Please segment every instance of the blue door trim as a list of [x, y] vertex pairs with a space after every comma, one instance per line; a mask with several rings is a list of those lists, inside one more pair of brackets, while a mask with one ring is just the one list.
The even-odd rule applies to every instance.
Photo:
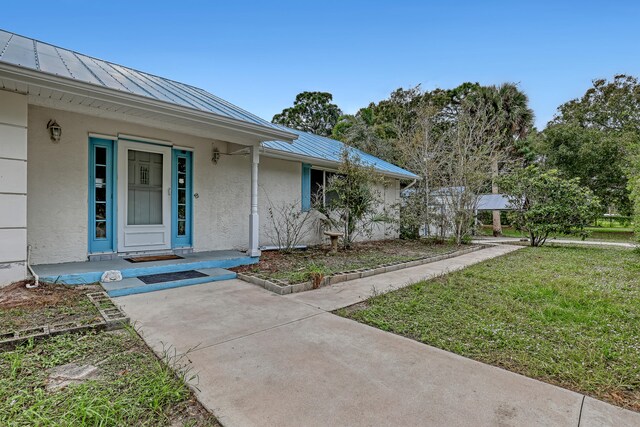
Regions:
[[302, 163], [302, 178], [301, 203], [301, 207], [302, 211], [309, 211], [311, 208], [311, 165], [306, 163]]
[[[96, 138], [91, 137], [89, 141], [89, 178], [88, 187], [89, 191], [88, 198], [88, 250], [89, 254], [114, 252], [116, 245], [116, 203], [115, 191], [117, 187], [115, 170], [116, 158], [115, 142], [113, 140]], [[104, 176], [102, 184], [96, 181], [97, 168], [101, 169], [100, 174]], [[104, 159], [98, 163], [96, 154], [99, 149], [104, 153]], [[96, 188], [105, 188], [104, 195], [100, 192], [99, 199]], [[100, 236], [96, 235], [98, 228], [105, 231]], [[100, 208], [100, 217], [97, 216], [98, 205]]]
[[[177, 248], [192, 247], [193, 216], [193, 167], [192, 152], [186, 150], [172, 149], [172, 209], [172, 247]], [[185, 167], [184, 172], [179, 169], [179, 161]], [[179, 200], [180, 192], [184, 192], [184, 200]], [[179, 213], [184, 209], [184, 218], [179, 217]], [[184, 179], [184, 183], [178, 181]]]

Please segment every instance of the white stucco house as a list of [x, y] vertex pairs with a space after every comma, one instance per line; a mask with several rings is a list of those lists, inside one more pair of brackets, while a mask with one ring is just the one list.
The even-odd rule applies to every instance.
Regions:
[[[201, 89], [91, 57], [5, 31], [0, 31], [0, 285], [28, 278], [27, 255], [32, 265], [103, 262], [133, 254], [195, 254], [219, 250], [241, 250], [250, 258], [259, 257], [261, 245], [267, 245], [264, 222], [259, 219], [266, 209], [264, 194], [273, 202], [300, 200], [301, 209], [308, 209], [311, 188], [324, 179], [327, 172], [338, 168], [341, 142], [274, 125]], [[386, 207], [399, 201], [400, 180], [414, 180], [416, 175], [362, 152], [361, 157], [387, 178], [381, 189]], [[376, 237], [393, 236], [397, 231], [382, 228]], [[311, 232], [308, 243], [319, 243], [322, 235]]]

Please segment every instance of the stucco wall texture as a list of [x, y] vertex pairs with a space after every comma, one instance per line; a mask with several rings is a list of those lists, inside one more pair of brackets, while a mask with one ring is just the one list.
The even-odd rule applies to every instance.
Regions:
[[[120, 121], [30, 105], [28, 112], [28, 159], [27, 241], [32, 247], [32, 264], [87, 261], [88, 211], [88, 133], [111, 135], [125, 134], [166, 141], [176, 145], [193, 148], [193, 192], [199, 196], [193, 199], [193, 251], [247, 248], [249, 235], [250, 185], [250, 157], [246, 155], [227, 155], [243, 147], [231, 143], [187, 135]], [[260, 245], [270, 245], [267, 230], [270, 225], [267, 212], [269, 201], [276, 203], [299, 201], [301, 197], [301, 163], [261, 156], [259, 170]], [[387, 185], [379, 187], [386, 207], [390, 209], [399, 200], [399, 184], [398, 180], [388, 180]], [[45, 124], [53, 117], [63, 128], [62, 140], [56, 144], [51, 142]], [[397, 236], [395, 227], [384, 225], [376, 228], [374, 239]], [[322, 237], [314, 223], [304, 244], [320, 243]], [[216, 165], [210, 160], [214, 146], [223, 153]]]

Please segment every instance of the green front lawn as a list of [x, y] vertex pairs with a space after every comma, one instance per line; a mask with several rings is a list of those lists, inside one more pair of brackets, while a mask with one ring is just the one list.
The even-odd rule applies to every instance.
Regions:
[[[24, 342], [16, 347], [0, 347], [0, 426], [214, 426], [218, 426], [216, 419], [199, 404], [185, 383], [194, 375], [182, 369], [184, 360], [174, 357], [169, 350], [160, 360], [131, 327], [124, 330], [105, 332], [70, 333]], [[26, 289], [23, 283], [17, 283], [3, 289], [0, 295], [0, 332], [4, 333], [46, 324], [53, 325], [71, 321], [83, 323], [93, 321], [99, 314], [85, 294], [98, 290], [95, 286], [86, 287], [42, 284], [36, 289]], [[97, 375], [83, 382], [76, 382], [58, 390], [47, 386], [55, 382], [55, 370], [67, 364], [91, 365], [97, 368]]]
[[640, 411], [640, 255], [631, 250], [587, 247], [543, 247], [524, 249], [430, 281], [425, 281], [391, 293], [374, 297], [361, 305], [342, 310], [338, 314], [459, 354]]
[[[215, 418], [204, 410], [193, 397], [183, 380], [173, 372], [170, 359], [159, 360], [132, 329], [109, 332], [92, 332], [84, 334], [66, 334], [24, 344], [12, 350], [0, 352], [0, 425], [15, 426], [218, 426]], [[54, 391], [47, 390], [48, 377], [51, 369], [69, 363], [90, 364], [98, 367], [99, 377], [79, 384], [72, 384], [60, 390]]]

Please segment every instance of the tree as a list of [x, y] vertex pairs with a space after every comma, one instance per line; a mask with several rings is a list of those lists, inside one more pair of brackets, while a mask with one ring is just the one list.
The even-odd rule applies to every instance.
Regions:
[[600, 207], [599, 201], [588, 188], [580, 186], [579, 179], [564, 179], [557, 170], [543, 170], [535, 166], [530, 166], [502, 177], [499, 184], [508, 195], [512, 211], [509, 215], [517, 229], [525, 231], [530, 235], [530, 246], [540, 246], [544, 244], [550, 234], [570, 234], [586, 237], [585, 227], [595, 218]]
[[329, 178], [324, 193], [328, 195], [326, 205], [319, 201], [315, 207], [325, 217], [324, 222], [330, 228], [343, 230], [343, 248], [350, 248], [358, 235], [371, 235], [375, 224], [390, 221], [386, 213], [377, 211], [381, 201], [381, 194], [375, 187], [383, 182], [383, 178], [371, 167], [364, 165], [359, 157], [346, 147], [341, 153], [342, 161], [336, 174]]
[[434, 192], [437, 202], [441, 205], [451, 225], [456, 242], [460, 244], [471, 234], [474, 218], [480, 195], [487, 184], [492, 182], [493, 174], [492, 160], [502, 162], [505, 157], [504, 148], [497, 139], [487, 139], [486, 135], [495, 129], [497, 117], [488, 106], [479, 106], [465, 101], [461, 105], [454, 124], [447, 129], [443, 136], [443, 141], [439, 146], [439, 150], [433, 153], [439, 175], [438, 180], [443, 184]]
[[442, 178], [442, 169], [440, 164], [446, 147], [445, 140], [442, 133], [437, 128], [440, 109], [432, 105], [424, 105], [418, 112], [411, 137], [398, 146], [405, 166], [422, 178], [403, 193], [403, 200], [401, 214], [401, 228], [404, 237], [418, 238], [420, 234], [418, 230], [422, 229], [426, 235], [431, 235], [431, 229], [434, 217], [436, 213], [433, 204], [433, 189], [447, 185]]
[[377, 124], [375, 114], [372, 108], [361, 108], [355, 115], [342, 115], [333, 129], [332, 136], [348, 145], [387, 161], [394, 162], [395, 150], [394, 143], [384, 138], [388, 131], [388, 126], [385, 124]]
[[395, 164], [402, 164], [402, 159], [399, 155], [399, 146], [411, 131], [414, 125], [416, 113], [416, 108], [421, 102], [423, 93], [418, 86], [407, 89], [399, 88], [391, 93], [389, 98], [376, 103], [371, 103], [366, 107], [362, 108], [354, 115], [346, 115], [342, 117], [334, 128], [333, 137], [372, 155]]
[[272, 123], [279, 124], [303, 131], [312, 133], [322, 136], [331, 136], [333, 129], [342, 113], [338, 106], [332, 103], [333, 98], [332, 94], [325, 92], [302, 92], [296, 96], [293, 107], [284, 109], [281, 113], [274, 115]]
[[[471, 93], [469, 101], [478, 108], [482, 108], [482, 114], [488, 114], [493, 116], [493, 126], [488, 130], [487, 141], [493, 144], [498, 143], [500, 150], [496, 151], [507, 155], [503, 160], [517, 160], [520, 155], [520, 151], [524, 150], [522, 143], [527, 141], [526, 136], [533, 126], [533, 112], [528, 106], [528, 96], [518, 88], [516, 84], [506, 83], [499, 86], [491, 86], [481, 87]], [[498, 179], [500, 173], [509, 165], [501, 164], [497, 157], [493, 157], [491, 161], [492, 171], [492, 181], [491, 190], [493, 194], [499, 194]], [[498, 236], [502, 234], [500, 211], [495, 209], [492, 213], [493, 219], [493, 235]]]
[[561, 123], [548, 126], [542, 134], [538, 142], [540, 152], [544, 153], [543, 163], [546, 167], [560, 169], [566, 177], [579, 179], [581, 185], [589, 187], [605, 206], [616, 206], [617, 210], [625, 215], [630, 209], [629, 192], [627, 188], [628, 180], [625, 171], [626, 157], [624, 139], [617, 131], [615, 135], [593, 127], [583, 127], [573, 123]]
[[640, 85], [636, 77], [624, 75], [615, 75], [612, 81], [597, 78], [581, 98], [572, 100], [560, 106], [556, 115], [544, 131], [538, 150], [547, 167], [560, 169], [566, 176], [579, 178], [582, 185], [589, 187], [600, 198], [606, 206], [614, 207], [623, 214], [631, 210], [628, 187], [628, 177], [634, 173], [635, 168], [630, 168], [627, 161], [629, 144], [634, 145], [633, 140], [640, 141]]
[[613, 80], [599, 79], [593, 80], [592, 85], [581, 98], [575, 99], [560, 106], [557, 114], [550, 124], [560, 124], [571, 123], [584, 128], [593, 128], [605, 131], [632, 131], [638, 133], [640, 129], [640, 85], [636, 77], [621, 74], [614, 76]]
[[404, 163], [423, 178], [415, 186], [405, 193], [403, 212], [410, 214], [402, 220], [403, 229], [408, 230], [423, 228], [427, 234], [432, 235], [431, 229], [439, 230], [439, 237], [444, 238], [446, 234], [452, 235], [458, 244], [462, 242], [471, 234], [474, 215], [480, 195], [491, 181], [491, 158], [502, 160], [501, 145], [495, 140], [487, 140], [486, 135], [494, 128], [496, 118], [488, 107], [469, 102], [463, 99], [452, 108], [446, 108], [428, 98], [417, 113], [413, 137], [402, 146]]

